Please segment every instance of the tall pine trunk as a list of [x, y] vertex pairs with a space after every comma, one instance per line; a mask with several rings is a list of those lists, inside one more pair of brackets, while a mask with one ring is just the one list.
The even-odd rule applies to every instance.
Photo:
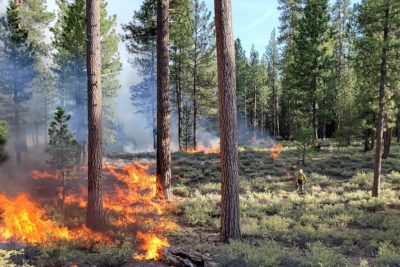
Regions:
[[87, 217], [87, 226], [94, 230], [101, 230], [105, 224], [102, 196], [102, 109], [101, 65], [100, 12], [100, 0], [87, 0], [86, 6], [87, 26], [87, 65], [88, 87], [88, 194]]
[[232, 13], [231, 0], [214, 0], [216, 33], [218, 73], [219, 101], [220, 125], [221, 163], [221, 193], [222, 197], [221, 204], [221, 227], [220, 232], [222, 241], [227, 242], [231, 239], [241, 239], [240, 222], [239, 191], [238, 166], [237, 121], [236, 98], [236, 83], [235, 56], [232, 27]]
[[372, 192], [372, 197], [379, 197], [380, 192], [380, 188], [382, 156], [382, 144], [384, 125], [385, 96], [385, 89], [387, 77], [387, 54], [389, 35], [389, 8], [387, 7], [385, 11], [383, 35], [383, 46], [381, 58], [380, 75], [379, 101], [379, 107], [378, 122], [376, 136], [376, 150], [375, 157], [374, 178]]
[[170, 139], [170, 109], [169, 86], [169, 51], [168, 47], [169, 37], [169, 0], [158, 0], [157, 3], [157, 196], [171, 201], [170, 185], [171, 181], [171, 162]]

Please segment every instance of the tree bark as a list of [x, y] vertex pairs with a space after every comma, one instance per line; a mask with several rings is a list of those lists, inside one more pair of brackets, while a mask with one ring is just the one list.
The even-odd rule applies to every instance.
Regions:
[[372, 197], [379, 197], [380, 192], [380, 188], [382, 156], [382, 143], [384, 124], [385, 97], [385, 89], [387, 77], [387, 54], [389, 34], [389, 7], [387, 7], [384, 12], [385, 14], [384, 20], [383, 39], [383, 46], [381, 58], [380, 75], [379, 101], [379, 107], [378, 122], [376, 136], [376, 150], [375, 157], [374, 178], [372, 192]]
[[158, 0], [157, 3], [157, 196], [171, 201], [170, 185], [171, 181], [171, 162], [170, 139], [170, 109], [169, 86], [169, 51], [168, 47], [169, 37], [169, 0]]
[[87, 217], [86, 225], [93, 230], [99, 230], [103, 229], [105, 222], [102, 197], [102, 110], [101, 64], [101, 48], [100, 17], [100, 0], [87, 0], [86, 12], [87, 18], [87, 65], [88, 87], [88, 194]]
[[222, 197], [221, 204], [221, 225], [220, 234], [223, 242], [227, 242], [231, 239], [241, 239], [240, 222], [239, 191], [238, 166], [237, 121], [236, 98], [236, 81], [235, 56], [232, 26], [232, 11], [231, 0], [214, 0], [216, 33], [218, 73], [219, 102], [220, 122], [221, 169], [221, 193]]
[[384, 159], [388, 158], [388, 157], [390, 153], [391, 144], [392, 136], [392, 128], [387, 128], [387, 129], [384, 133], [384, 148], [382, 158]]

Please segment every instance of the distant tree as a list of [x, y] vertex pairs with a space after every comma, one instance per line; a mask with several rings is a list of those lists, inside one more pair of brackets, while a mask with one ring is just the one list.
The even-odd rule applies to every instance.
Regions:
[[123, 40], [126, 41], [128, 52], [135, 56], [131, 62], [137, 69], [142, 78], [141, 82], [132, 86], [131, 87], [131, 98], [132, 102], [135, 107], [141, 107], [135, 109], [135, 112], [147, 114], [150, 113], [150, 116], [146, 116], [149, 120], [150, 125], [153, 133], [153, 146], [156, 150], [156, 141], [157, 137], [156, 132], [156, 79], [157, 47], [156, 43], [157, 13], [157, 3], [153, 0], [144, 0], [138, 11], [135, 11], [132, 19], [133, 20], [123, 26], [124, 31]]
[[238, 124], [239, 130], [239, 136], [243, 142], [247, 140], [249, 122], [248, 124], [248, 99], [247, 94], [248, 90], [247, 87], [247, 83], [249, 68], [248, 64], [249, 64], [248, 60], [246, 56], [246, 53], [242, 46], [240, 38], [235, 40], [235, 50], [236, 72], [237, 78], [236, 80], [237, 94], [238, 115], [239, 123], [241, 119], [243, 122]]
[[[266, 74], [265, 67], [261, 63], [259, 53], [255, 49], [254, 44], [250, 52], [249, 63], [249, 73], [247, 81], [247, 88], [249, 88], [248, 92], [251, 105], [249, 114], [251, 126], [254, 128], [258, 128], [262, 129], [262, 125], [263, 123], [261, 118], [263, 113], [261, 106], [262, 105], [260, 97], [262, 93], [263, 88], [266, 83]], [[267, 98], [263, 99], [267, 101]], [[265, 106], [268, 106], [267, 102]]]
[[188, 146], [187, 140], [192, 136], [191, 127], [192, 118], [188, 117], [191, 113], [186, 113], [191, 108], [187, 106], [188, 96], [191, 93], [189, 89], [192, 84], [191, 77], [191, 69], [190, 62], [192, 61], [190, 53], [193, 45], [192, 35], [193, 29], [193, 13], [190, 0], [176, 0], [170, 3], [172, 12], [171, 17], [171, 28], [170, 26], [171, 40], [170, 52], [171, 58], [171, 68], [172, 100], [172, 105], [174, 108], [176, 114], [178, 127], [178, 142], [180, 151], [186, 150]]
[[49, 137], [49, 146], [47, 151], [50, 155], [49, 163], [60, 173], [63, 182], [62, 193], [62, 213], [65, 218], [65, 200], [67, 188], [67, 181], [69, 173], [73, 171], [73, 169], [76, 165], [76, 159], [77, 143], [74, 135], [69, 131], [68, 126], [68, 122], [72, 116], [66, 114], [62, 107], [57, 107], [53, 120], [50, 124], [48, 131]]
[[263, 59], [266, 65], [268, 77], [269, 86], [272, 91], [271, 95], [269, 99], [269, 107], [268, 114], [271, 114], [269, 119], [270, 125], [269, 129], [273, 136], [275, 137], [279, 136], [279, 112], [280, 114], [279, 106], [280, 90], [279, 69], [279, 65], [280, 61], [278, 43], [276, 35], [276, 30], [274, 29], [271, 34], [270, 40], [265, 52]]
[[205, 94], [200, 94], [201, 87], [205, 87], [209, 93], [212, 86], [208, 78], [210, 75], [208, 70], [212, 69], [214, 56], [215, 44], [214, 46], [215, 40], [214, 26], [211, 20], [211, 12], [207, 10], [206, 5], [204, 1], [200, 2], [199, 0], [192, 0], [192, 7], [194, 18], [192, 28], [193, 30], [192, 35], [193, 45], [189, 55], [191, 60], [191, 67], [193, 82], [192, 100], [193, 106], [193, 147], [197, 148], [197, 140], [198, 124], [200, 96], [205, 98]]
[[171, 201], [171, 194], [170, 190], [171, 184], [171, 161], [170, 138], [170, 107], [169, 84], [169, 4], [169, 0], [157, 0], [157, 196]]
[[239, 191], [238, 164], [237, 123], [236, 83], [236, 70], [235, 55], [232, 25], [232, 6], [230, 0], [214, 0], [215, 17], [218, 73], [219, 102], [220, 114], [220, 133], [221, 155], [221, 223], [220, 234], [223, 242], [227, 242], [231, 239], [241, 239], [240, 222]]
[[21, 20], [20, 7], [14, 3], [11, 0], [5, 16], [1, 17], [1, 22], [0, 38], [2, 47], [0, 57], [1, 62], [0, 89], [2, 96], [3, 105], [2, 118], [8, 121], [14, 144], [14, 148], [16, 155], [16, 161], [18, 165], [22, 163], [22, 152], [27, 151], [26, 122], [24, 119], [27, 113], [27, 103], [32, 95], [30, 84], [37, 73], [34, 68], [35, 58], [33, 45], [28, 40], [28, 30], [22, 27]]
[[335, 135], [339, 140], [340, 143], [349, 145], [352, 137], [359, 135], [361, 125], [359, 122], [359, 113], [357, 107], [357, 95], [359, 94], [357, 86], [357, 77], [354, 69], [354, 65], [351, 60], [354, 56], [354, 33], [350, 28], [353, 18], [353, 12], [350, 0], [336, 0], [333, 7], [332, 16], [333, 38], [332, 38], [334, 53], [333, 63], [334, 67], [332, 74], [334, 86], [334, 93], [336, 94], [335, 103], [335, 131]]

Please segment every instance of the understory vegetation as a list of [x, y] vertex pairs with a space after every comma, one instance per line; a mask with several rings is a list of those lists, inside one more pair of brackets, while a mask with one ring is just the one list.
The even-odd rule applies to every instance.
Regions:
[[196, 249], [216, 255], [227, 266], [399, 266], [400, 260], [400, 170], [400, 146], [394, 146], [391, 157], [383, 161], [382, 195], [379, 199], [370, 197], [373, 178], [373, 154], [362, 152], [360, 143], [347, 147], [339, 147], [336, 143], [326, 142], [321, 151], [308, 154], [306, 165], [302, 167], [308, 176], [306, 187], [307, 195], [299, 195], [296, 190], [295, 174], [299, 167], [301, 155], [295, 143], [284, 143], [284, 150], [277, 161], [272, 161], [269, 149], [263, 148], [242, 148], [239, 154], [241, 209], [241, 222], [243, 242], [233, 242], [228, 245], [223, 245], [218, 242], [220, 207], [219, 161], [217, 155], [195, 155], [175, 154], [175, 164], [173, 169], [176, 180], [174, 191], [179, 207], [179, 223], [185, 230], [175, 236], [176, 242], [182, 246], [195, 244]]
[[[242, 242], [221, 243], [219, 236], [220, 214], [220, 171], [219, 154], [190, 154], [178, 152], [173, 154], [173, 191], [176, 208], [170, 216], [180, 226], [179, 230], [168, 233], [169, 245], [200, 252], [211, 257], [223, 266], [400, 266], [400, 145], [394, 143], [390, 157], [383, 161], [382, 178], [382, 192], [379, 198], [370, 197], [373, 178], [373, 152], [363, 152], [361, 144], [355, 143], [347, 147], [341, 147], [334, 141], [325, 141], [320, 152], [307, 151], [306, 165], [301, 165], [302, 153], [295, 142], [283, 142], [283, 149], [277, 161], [272, 160], [269, 147], [255, 146], [241, 147], [239, 151]], [[70, 241], [43, 247], [24, 247], [10, 252], [8, 248], [0, 249], [0, 266], [7, 266], [88, 266], [142, 266], [132, 260], [132, 255], [136, 252], [129, 241], [124, 242], [124, 233], [115, 233], [120, 241], [113, 247], [95, 244], [89, 246]], [[308, 178], [305, 195], [297, 194], [295, 176], [300, 166], [304, 170]], [[132, 159], [154, 162], [154, 154], [119, 155], [115, 157], [128, 162]], [[49, 206], [46, 211], [52, 218], [55, 213]], [[162, 263], [153, 263], [162, 266], [167, 266]]]

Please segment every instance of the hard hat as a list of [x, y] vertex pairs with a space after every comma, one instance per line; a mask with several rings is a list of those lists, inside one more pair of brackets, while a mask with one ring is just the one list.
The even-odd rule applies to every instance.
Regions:
[[300, 168], [299, 173], [301, 173], [302, 175], [303, 171], [302, 168], [301, 170]]

